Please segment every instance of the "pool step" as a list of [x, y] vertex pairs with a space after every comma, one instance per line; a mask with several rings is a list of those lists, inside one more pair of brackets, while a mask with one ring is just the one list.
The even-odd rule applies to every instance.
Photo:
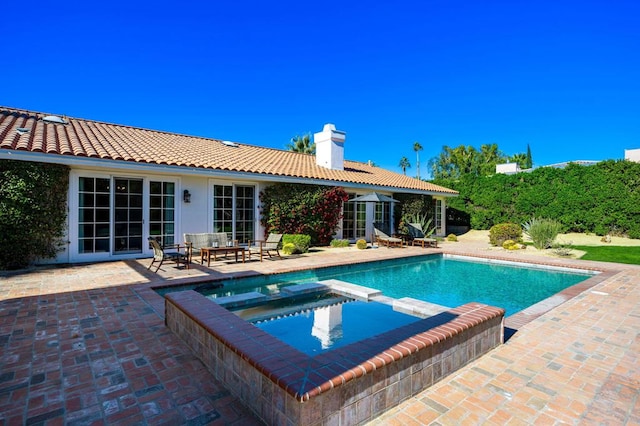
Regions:
[[330, 287], [333, 292], [346, 296], [362, 300], [369, 301], [374, 297], [382, 295], [382, 291], [375, 289], [366, 287], [334, 279], [320, 281], [317, 283]]
[[329, 291], [330, 287], [324, 284], [316, 282], [312, 282], [308, 283], [304, 283], [280, 288], [280, 293], [284, 296], [293, 296], [304, 295], [323, 292]]
[[450, 310], [451, 308], [444, 306], [411, 298], [407, 297], [393, 300], [393, 306], [394, 310], [404, 313], [425, 318]]
[[262, 302], [267, 300], [267, 296], [261, 293], [253, 291], [255, 292], [250, 292], [228, 296], [220, 297], [211, 299], [216, 303], [223, 307], [228, 308], [233, 308], [248, 305], [252, 305], [257, 303]]

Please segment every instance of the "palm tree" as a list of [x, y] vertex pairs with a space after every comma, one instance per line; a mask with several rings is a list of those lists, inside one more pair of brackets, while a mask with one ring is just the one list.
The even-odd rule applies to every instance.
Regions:
[[527, 160], [528, 162], [527, 154], [523, 153], [513, 154], [509, 159], [509, 162], [516, 163], [517, 163], [521, 170], [522, 169], [526, 169], [527, 167]]
[[287, 147], [290, 151], [309, 154], [315, 154], [315, 143], [311, 143], [310, 138], [310, 134], [306, 134], [302, 136], [297, 135], [293, 137]]
[[417, 171], [417, 179], [420, 179], [420, 168], [419, 155], [419, 151], [423, 150], [423, 148], [420, 144], [418, 141], [414, 142], [413, 148], [416, 153], [417, 159], [416, 165]]
[[458, 170], [458, 177], [467, 174], [473, 174], [478, 175], [479, 153], [473, 146], [460, 145], [452, 150], [451, 155], [452, 160]]
[[402, 157], [400, 161], [399, 166], [402, 170], [404, 175], [406, 175], [406, 169], [411, 167], [411, 166], [408, 159], [406, 157]]
[[491, 175], [495, 173], [496, 165], [501, 163], [507, 158], [498, 150], [498, 145], [494, 143], [495, 144], [485, 144], [481, 145], [480, 150], [478, 154], [479, 162], [479, 169], [480, 175], [485, 176]]

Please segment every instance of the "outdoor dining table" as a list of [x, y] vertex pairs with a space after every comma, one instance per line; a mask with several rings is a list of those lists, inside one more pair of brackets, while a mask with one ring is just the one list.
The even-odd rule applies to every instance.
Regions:
[[225, 253], [223, 254], [231, 253], [235, 253], [235, 261], [238, 262], [238, 253], [242, 253], [242, 263], [245, 263], [245, 248], [240, 246], [223, 246], [221, 247], [204, 247], [200, 249], [201, 255], [201, 264], [204, 264], [205, 259], [207, 262], [207, 266], [210, 267], [211, 255], [213, 254], [214, 261], [217, 260], [217, 253]]

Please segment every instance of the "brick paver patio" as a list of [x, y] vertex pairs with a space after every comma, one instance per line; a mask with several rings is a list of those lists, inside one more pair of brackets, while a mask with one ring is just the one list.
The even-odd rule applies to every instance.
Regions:
[[[0, 425], [43, 424], [201, 424], [250, 425], [259, 423], [236, 397], [230, 395], [202, 365], [163, 324], [163, 300], [150, 287], [260, 272], [279, 272], [303, 268], [443, 251], [541, 262], [541, 258], [521, 253], [488, 252], [479, 246], [450, 243], [439, 249], [403, 248], [368, 250], [334, 249], [281, 260], [241, 263], [218, 261], [210, 269], [196, 264], [189, 270], [178, 270], [170, 263], [156, 275], [146, 270], [149, 260], [39, 268], [0, 275]], [[600, 282], [561, 305], [523, 325], [507, 343], [373, 421], [377, 424], [640, 424], [640, 372], [638, 358], [640, 351], [640, 267], [545, 258], [543, 262], [609, 269]]]

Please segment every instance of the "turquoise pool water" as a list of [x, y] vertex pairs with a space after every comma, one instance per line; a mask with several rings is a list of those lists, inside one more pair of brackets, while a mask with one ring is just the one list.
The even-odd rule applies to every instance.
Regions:
[[[571, 286], [591, 277], [591, 273], [577, 271], [557, 270], [447, 258], [440, 255], [433, 255], [319, 269], [283, 274], [260, 276], [222, 281], [223, 288], [197, 290], [211, 298], [253, 291], [257, 291], [268, 295], [277, 293], [282, 286], [329, 279], [336, 279], [381, 290], [385, 295], [394, 298], [409, 297], [449, 307], [455, 307], [473, 301], [504, 308], [508, 317]], [[196, 288], [197, 286], [182, 286], [159, 290], [161, 294], [169, 292]]]

